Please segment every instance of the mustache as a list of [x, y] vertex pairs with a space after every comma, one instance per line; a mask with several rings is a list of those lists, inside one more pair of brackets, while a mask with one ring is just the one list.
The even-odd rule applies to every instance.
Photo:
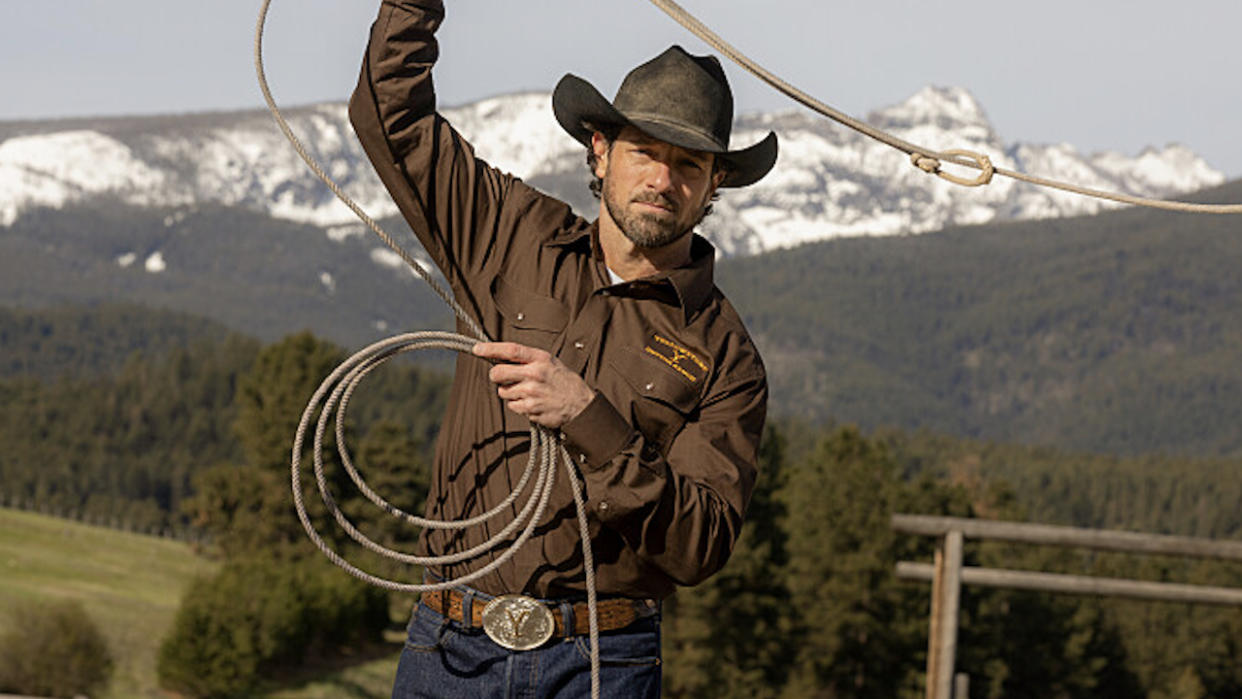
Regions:
[[679, 206], [673, 200], [662, 194], [656, 193], [643, 193], [637, 195], [631, 199], [631, 203], [645, 203], [657, 205], [667, 209], [674, 214], [679, 212]]

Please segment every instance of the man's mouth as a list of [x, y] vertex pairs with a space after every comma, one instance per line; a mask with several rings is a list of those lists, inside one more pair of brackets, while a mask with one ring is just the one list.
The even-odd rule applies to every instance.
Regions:
[[637, 197], [631, 201], [640, 205], [643, 209], [655, 212], [662, 212], [676, 214], [676, 206], [670, 201], [661, 197]]

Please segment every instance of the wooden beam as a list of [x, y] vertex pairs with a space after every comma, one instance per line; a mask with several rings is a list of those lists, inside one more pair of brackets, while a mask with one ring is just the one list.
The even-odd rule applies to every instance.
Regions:
[[1060, 526], [962, 518], [899, 514], [893, 514], [891, 521], [895, 531], [911, 534], [942, 537], [950, 531], [961, 531], [966, 538], [997, 540], [1037, 544], [1066, 546], [1134, 553], [1186, 556], [1242, 561], [1242, 541], [1217, 541], [1206, 539], [1109, 530], [1094, 530]]
[[[1070, 594], [1113, 596], [1148, 600], [1242, 606], [1242, 589], [1171, 583], [1140, 581], [1112, 578], [973, 567], [962, 567], [961, 582], [968, 585], [1022, 589]], [[931, 564], [902, 561], [897, 563], [896, 573], [899, 578], [925, 581], [934, 579], [934, 570]]]

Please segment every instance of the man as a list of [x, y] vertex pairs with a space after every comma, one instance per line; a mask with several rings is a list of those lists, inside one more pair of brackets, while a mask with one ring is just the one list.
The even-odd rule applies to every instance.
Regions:
[[[462, 304], [498, 342], [481, 343], [457, 361], [454, 386], [438, 443], [426, 515], [454, 521], [484, 513], [511, 492], [528, 459], [530, 422], [558, 431], [581, 473], [588, 511], [600, 604], [603, 693], [610, 696], [655, 696], [660, 692], [659, 603], [679, 585], [695, 585], [722, 568], [736, 539], [756, 477], [756, 452], [765, 416], [767, 389], [763, 365], [737, 314], [712, 282], [714, 249], [693, 231], [719, 187], [751, 185], [776, 162], [775, 134], [743, 150], [728, 150], [733, 98], [718, 61], [672, 48], [631, 72], [611, 103], [583, 80], [566, 75], [552, 97], [557, 120], [587, 148], [600, 205], [598, 222], [581, 220], [569, 207], [486, 165], [436, 111], [430, 70], [439, 51], [433, 34], [444, 16], [441, 0], [383, 0], [350, 107], [351, 120], [379, 175]], [[569, 484], [561, 477], [535, 535], [516, 556], [469, 588], [424, 595], [414, 612], [393, 696], [584, 696], [590, 687], [582, 548]], [[532, 650], [509, 650], [506, 639], [481, 626], [481, 610], [517, 599], [525, 606], [505, 608], [516, 634], [532, 613], [555, 625], [553, 637]], [[436, 556], [461, 551], [487, 539], [503, 522], [462, 531], [424, 531], [419, 546]], [[486, 558], [427, 572], [448, 579], [485, 564]]]

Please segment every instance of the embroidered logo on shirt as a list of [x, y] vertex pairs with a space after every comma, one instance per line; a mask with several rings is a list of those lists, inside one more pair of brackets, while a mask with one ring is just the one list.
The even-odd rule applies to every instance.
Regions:
[[653, 344], [649, 344], [644, 347], [645, 352], [660, 359], [691, 383], [695, 383], [707, 373], [709, 368], [705, 362], [687, 348], [658, 334], [654, 334], [652, 338]]

